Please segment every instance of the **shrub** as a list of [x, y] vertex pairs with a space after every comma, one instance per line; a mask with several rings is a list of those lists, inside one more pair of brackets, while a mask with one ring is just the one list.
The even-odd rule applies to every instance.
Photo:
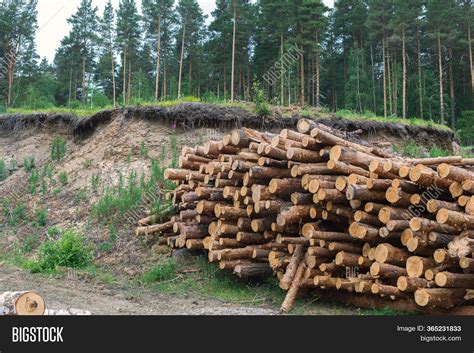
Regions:
[[66, 141], [63, 137], [59, 136], [56, 136], [53, 141], [51, 145], [51, 159], [57, 161], [61, 160], [64, 156], [65, 156], [67, 147], [66, 146]]
[[26, 220], [26, 204], [22, 202], [21, 202], [13, 209], [12, 214], [12, 224], [15, 224], [19, 222], [20, 221]]
[[0, 159], [0, 181], [2, 181], [6, 179], [9, 175], [9, 173], [4, 160], [2, 159]]
[[67, 185], [68, 183], [68, 176], [67, 172], [63, 171], [64, 172], [60, 172], [59, 176], [59, 180], [63, 186]]
[[263, 90], [260, 85], [256, 80], [253, 84], [253, 101], [255, 105], [255, 113], [260, 116], [268, 116], [270, 115], [270, 111], [269, 106], [267, 102], [264, 90]]
[[35, 163], [35, 158], [34, 156], [24, 157], [24, 168], [25, 172], [29, 173], [30, 172], [34, 169], [36, 168]]
[[[93, 258], [93, 251], [90, 244], [85, 244], [84, 238], [82, 234], [78, 233], [71, 229], [67, 229], [60, 232], [59, 237], [60, 238], [47, 240], [41, 244], [38, 254], [38, 260], [30, 263], [30, 269], [34, 272], [52, 272], [59, 266], [74, 268], [83, 268], [88, 266], [91, 262]], [[55, 232], [47, 232], [50, 233], [57, 233]]]
[[140, 156], [144, 158], [148, 158], [148, 150], [145, 145], [145, 141], [142, 141], [140, 147]]
[[45, 226], [47, 221], [46, 222], [47, 213], [46, 209], [42, 208], [39, 209], [35, 211], [35, 222], [37, 226]]
[[39, 175], [38, 170], [34, 169], [33, 170], [29, 178], [28, 179], [30, 191], [31, 194], [34, 195], [36, 194], [37, 190], [38, 183], [39, 179]]

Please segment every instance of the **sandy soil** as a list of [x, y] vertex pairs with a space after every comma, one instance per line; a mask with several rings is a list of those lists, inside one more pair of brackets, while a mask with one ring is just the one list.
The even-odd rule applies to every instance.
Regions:
[[277, 314], [276, 310], [246, 306], [205, 298], [199, 298], [195, 296], [176, 296], [158, 293], [145, 289], [130, 288], [124, 283], [110, 288], [105, 285], [79, 279], [72, 276], [48, 277], [28, 273], [9, 265], [1, 264], [0, 269], [0, 291], [24, 289], [36, 291], [43, 296], [49, 309], [60, 310], [72, 308], [89, 311], [94, 315], [272, 315]]

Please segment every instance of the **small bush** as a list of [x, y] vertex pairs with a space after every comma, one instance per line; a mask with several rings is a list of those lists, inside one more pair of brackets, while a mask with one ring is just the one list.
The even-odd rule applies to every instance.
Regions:
[[28, 253], [32, 251], [37, 247], [38, 243], [38, 238], [37, 234], [33, 233], [35, 234], [31, 234], [26, 237], [23, 243], [22, 249], [21, 249], [24, 253]]
[[[85, 244], [84, 238], [82, 234], [78, 233], [71, 229], [66, 229], [68, 230], [61, 231], [58, 238], [47, 240], [41, 244], [38, 254], [38, 260], [31, 262], [29, 268], [34, 272], [50, 272], [55, 271], [58, 266], [73, 268], [84, 268], [91, 264], [93, 257], [93, 251], [90, 244]], [[56, 232], [50, 232], [54, 234]]]
[[9, 175], [9, 173], [4, 160], [2, 159], [0, 159], [0, 181], [2, 181], [6, 179]]
[[56, 136], [53, 141], [51, 145], [51, 159], [54, 161], [58, 161], [62, 159], [65, 156], [67, 147], [66, 146], [66, 141], [63, 137], [59, 136]]
[[140, 156], [144, 158], [148, 158], [148, 150], [145, 145], [145, 143], [143, 140], [140, 146]]
[[13, 213], [15, 219], [20, 220], [25, 220], [26, 218], [26, 204], [22, 202], [21, 202], [14, 208]]
[[46, 221], [47, 216], [47, 212], [46, 209], [42, 208], [39, 209], [35, 211], [35, 224], [38, 226], [46, 226], [47, 220]]
[[84, 168], [86, 169], [90, 168], [92, 164], [92, 160], [90, 159], [88, 159], [84, 161]]
[[39, 180], [39, 175], [38, 170], [34, 169], [33, 169], [31, 174], [28, 179], [29, 186], [30, 192], [33, 195], [35, 195], [37, 191], [37, 188]]
[[142, 282], [146, 284], [150, 284], [154, 282], [157, 282], [169, 280], [175, 277], [177, 268], [176, 269], [176, 265], [171, 259], [164, 261], [155, 266], [147, 272], [143, 274], [141, 278]]
[[34, 169], [36, 168], [35, 163], [35, 158], [34, 156], [24, 157], [24, 168], [25, 172], [29, 173], [30, 172]]
[[256, 80], [253, 84], [253, 101], [255, 105], [255, 113], [259, 116], [269, 116], [270, 114], [270, 109], [266, 99], [265, 93], [258, 82]]
[[63, 186], [67, 185], [68, 183], [68, 176], [67, 172], [63, 171], [64, 172], [60, 172], [59, 176], [59, 180]]

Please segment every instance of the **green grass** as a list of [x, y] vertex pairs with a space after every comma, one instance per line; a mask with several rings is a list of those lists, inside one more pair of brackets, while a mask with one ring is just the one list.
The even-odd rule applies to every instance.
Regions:
[[393, 316], [412, 315], [416, 315], [416, 313], [400, 311], [392, 309], [388, 307], [384, 307], [382, 308], [362, 309], [360, 311], [360, 315], [369, 316]]
[[221, 270], [214, 264], [208, 263], [206, 255], [193, 256], [180, 261], [173, 259], [165, 259], [161, 260], [160, 264], [154, 267], [139, 278], [140, 283], [162, 293], [183, 295], [186, 294], [196, 294], [200, 296], [217, 299], [229, 302], [238, 303], [257, 306], [263, 304], [270, 304], [279, 305], [284, 298], [284, 292], [280, 290], [274, 277], [265, 278], [258, 281], [247, 281], [239, 279], [232, 275]]
[[408, 125], [424, 127], [433, 127], [438, 129], [447, 130], [452, 130], [447, 126], [443, 125], [430, 121], [417, 118], [413, 118], [405, 119], [397, 117], [385, 117], [377, 116], [370, 112], [364, 114], [360, 114], [352, 112], [348, 110], [340, 110], [335, 113], [335, 115], [349, 120], [362, 121], [376, 121], [384, 123], [398, 123]]
[[[295, 113], [295, 107], [290, 108], [266, 104], [259, 104], [263, 101], [260, 98], [257, 105], [249, 102], [232, 102], [228, 100], [215, 97], [211, 99], [203, 98], [202, 100], [198, 98], [190, 96], [179, 99], [175, 99], [162, 101], [152, 101], [134, 100], [131, 104], [127, 104], [126, 107], [149, 107], [153, 106], [165, 108], [174, 106], [186, 102], [201, 102], [224, 107], [239, 107], [252, 113], [256, 112], [259, 114], [288, 109], [289, 110], [281, 115], [284, 117], [289, 117]], [[448, 126], [441, 125], [432, 121], [425, 120], [413, 117], [414, 118], [405, 119], [397, 117], [382, 117], [370, 112], [360, 114], [347, 110], [338, 110], [335, 115], [349, 120], [360, 121], [376, 121], [384, 123], [397, 123], [415, 126], [426, 127], [432, 127], [444, 130], [451, 130]], [[111, 105], [103, 107], [82, 107], [70, 109], [65, 107], [56, 107], [40, 109], [35, 109], [23, 107], [17, 108], [8, 108], [6, 114], [21, 114], [50, 113], [71, 114], [79, 118], [91, 116], [101, 111], [113, 109]], [[312, 107], [307, 107], [298, 110], [301, 116], [311, 116], [323, 118], [331, 118], [333, 115], [326, 111]]]

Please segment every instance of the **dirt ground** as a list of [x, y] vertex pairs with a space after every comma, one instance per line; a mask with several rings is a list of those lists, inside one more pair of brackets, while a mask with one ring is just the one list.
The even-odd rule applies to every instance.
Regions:
[[89, 311], [94, 315], [274, 315], [278, 312], [273, 309], [258, 308], [249, 306], [245, 306], [207, 298], [199, 298], [195, 296], [176, 296], [157, 293], [147, 289], [132, 289], [124, 283], [120, 283], [112, 288], [102, 284], [81, 280], [72, 276], [50, 277], [36, 275], [16, 268], [10, 265], [2, 264], [0, 268], [0, 290], [27, 288], [41, 294], [45, 300], [48, 309], [60, 310], [69, 309], [77, 309]]

